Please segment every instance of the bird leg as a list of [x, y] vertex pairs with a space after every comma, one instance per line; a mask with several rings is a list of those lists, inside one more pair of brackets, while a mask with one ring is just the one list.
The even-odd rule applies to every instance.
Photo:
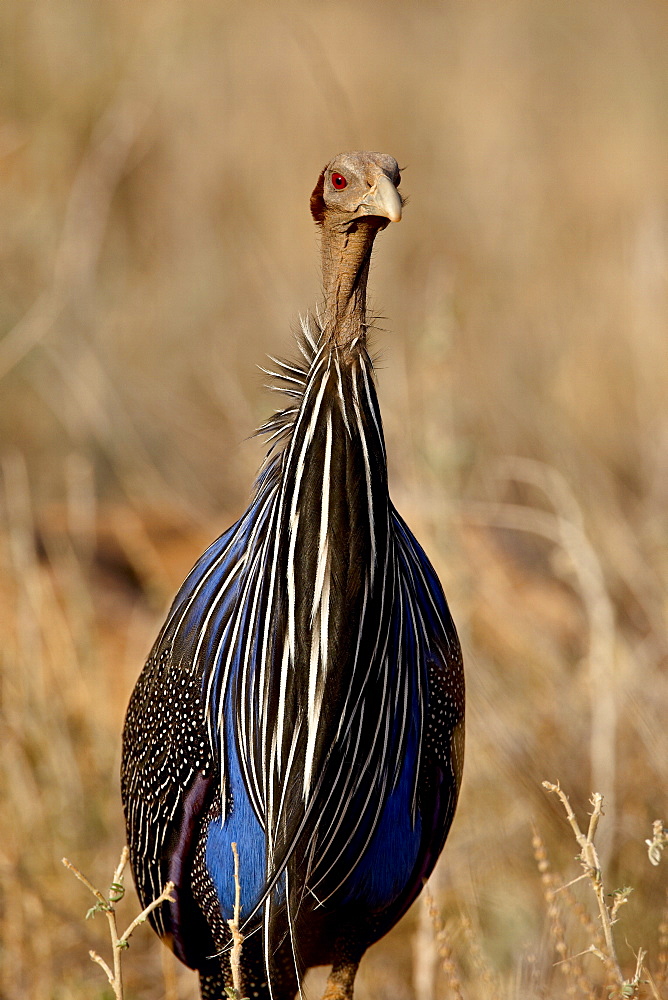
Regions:
[[345, 956], [335, 963], [328, 978], [325, 991], [321, 1000], [352, 1000], [355, 976], [359, 965], [359, 959], [353, 959]]

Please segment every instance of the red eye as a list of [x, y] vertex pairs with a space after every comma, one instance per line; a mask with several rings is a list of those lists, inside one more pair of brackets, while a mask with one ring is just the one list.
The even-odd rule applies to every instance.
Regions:
[[331, 177], [331, 181], [333, 186], [338, 190], [344, 189], [347, 185], [347, 180], [342, 174], [338, 173], [333, 173]]

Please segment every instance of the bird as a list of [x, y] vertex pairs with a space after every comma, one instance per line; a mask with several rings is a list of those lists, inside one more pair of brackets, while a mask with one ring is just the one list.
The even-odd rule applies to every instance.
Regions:
[[[247, 510], [201, 557], [182, 585], [131, 696], [124, 725], [121, 784], [131, 864], [140, 901], [146, 907], [172, 882], [173, 894], [150, 914], [151, 925], [184, 963], [198, 971], [202, 1000], [222, 1000], [233, 983], [230, 956], [235, 890], [240, 892], [242, 995], [250, 1000], [293, 1000], [310, 966], [331, 965], [323, 1000], [352, 1000], [356, 970], [365, 951], [394, 925], [416, 899], [442, 851], [455, 812], [463, 768], [465, 695], [462, 655], [455, 625], [435, 570], [390, 499], [385, 444], [369, 342], [374, 320], [367, 316], [367, 286], [372, 249], [377, 235], [403, 216], [398, 162], [388, 154], [358, 151], [339, 154], [321, 171], [309, 204], [321, 241], [323, 302], [314, 315], [302, 320], [297, 340], [298, 360], [273, 360], [272, 383], [286, 394], [285, 404], [259, 428], [268, 445]], [[233, 843], [237, 845], [239, 875], [235, 884]]]

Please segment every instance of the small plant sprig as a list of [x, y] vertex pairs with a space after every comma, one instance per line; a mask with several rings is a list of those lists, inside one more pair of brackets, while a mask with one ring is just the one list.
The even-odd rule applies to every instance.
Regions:
[[108, 919], [113, 955], [113, 968], [94, 950], [89, 951], [90, 958], [103, 969], [113, 989], [115, 1000], [123, 1000], [123, 989], [121, 960], [122, 952], [129, 947], [129, 938], [137, 927], [146, 920], [151, 912], [166, 901], [174, 901], [171, 895], [174, 886], [174, 882], [167, 882], [161, 894], [142, 911], [128, 926], [124, 933], [119, 936], [117, 926], [116, 907], [125, 894], [123, 879], [129, 856], [128, 848], [124, 847], [107, 896], [94, 886], [86, 876], [65, 857], [61, 861], [91, 893], [96, 899], [96, 903], [87, 912], [86, 919], [90, 919], [98, 913], [104, 913]]
[[668, 844], [668, 829], [664, 827], [663, 821], [659, 820], [655, 820], [652, 826], [652, 839], [645, 840], [648, 850], [649, 860], [653, 865], [658, 866], [661, 860], [663, 850]]
[[233, 986], [224, 988], [229, 1000], [249, 1000], [242, 996], [241, 961], [242, 946], [244, 938], [239, 926], [241, 908], [240, 903], [241, 890], [239, 876], [239, 856], [236, 842], [232, 842], [231, 847], [234, 859], [234, 870], [235, 896], [233, 918], [227, 921], [232, 935], [233, 945], [230, 954], [230, 964], [233, 982]]
[[601, 866], [594, 841], [599, 822], [603, 814], [603, 796], [595, 792], [590, 800], [593, 807], [586, 835], [581, 830], [568, 798], [558, 784], [543, 781], [543, 786], [560, 798], [580, 849], [579, 859], [583, 869], [583, 874], [568, 884], [569, 886], [581, 879], [588, 879], [596, 898], [603, 938], [599, 945], [592, 943], [581, 955], [589, 953], [596, 955], [608, 970], [614, 982], [609, 994], [610, 1000], [630, 1000], [637, 997], [641, 984], [649, 982], [654, 996], [658, 998], [651, 980], [642, 980], [646, 950], [639, 949], [636, 959], [636, 967], [633, 975], [629, 980], [624, 977], [618, 958], [612, 929], [618, 918], [619, 911], [627, 902], [633, 888], [625, 887], [606, 894]]

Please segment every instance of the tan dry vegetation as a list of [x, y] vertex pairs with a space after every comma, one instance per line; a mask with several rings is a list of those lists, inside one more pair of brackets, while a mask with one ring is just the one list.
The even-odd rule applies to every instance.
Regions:
[[[394, 498], [437, 564], [462, 635], [468, 668], [469, 708], [467, 763], [461, 804], [433, 891], [441, 929], [439, 962], [429, 910], [420, 906], [364, 960], [358, 983], [360, 1000], [606, 997], [604, 969], [594, 956], [556, 967], [562, 933], [568, 955], [586, 948], [593, 934], [586, 886], [578, 884], [557, 922], [545, 892], [547, 863], [567, 881], [579, 874], [570, 830], [539, 782], [559, 778], [581, 818], [592, 790], [606, 796], [599, 848], [609, 888], [636, 887], [621, 916], [619, 959], [629, 977], [642, 944], [660, 996], [666, 996], [666, 866], [650, 867], [643, 842], [657, 816], [667, 817], [668, 362], [668, 10], [663, 2], [512, 0], [449, 4], [169, 1], [10, 0], [0, 5], [0, 339], [2, 488], [0, 657], [2, 661], [1, 938], [0, 995], [7, 1000], [103, 996], [103, 984], [85, 951], [104, 947], [104, 921], [81, 923], [88, 899], [59, 863], [65, 853], [101, 886], [116, 865], [123, 834], [118, 787], [119, 732], [129, 692], [173, 592], [199, 551], [243, 509], [261, 446], [243, 441], [272, 405], [254, 365], [291, 350], [290, 325], [318, 298], [317, 242], [307, 210], [308, 193], [323, 163], [343, 148], [379, 148], [398, 156], [411, 200], [403, 221], [379, 239], [371, 291], [385, 318], [375, 339]], [[173, 968], [145, 927], [125, 958], [129, 997], [195, 997], [193, 975]]]

